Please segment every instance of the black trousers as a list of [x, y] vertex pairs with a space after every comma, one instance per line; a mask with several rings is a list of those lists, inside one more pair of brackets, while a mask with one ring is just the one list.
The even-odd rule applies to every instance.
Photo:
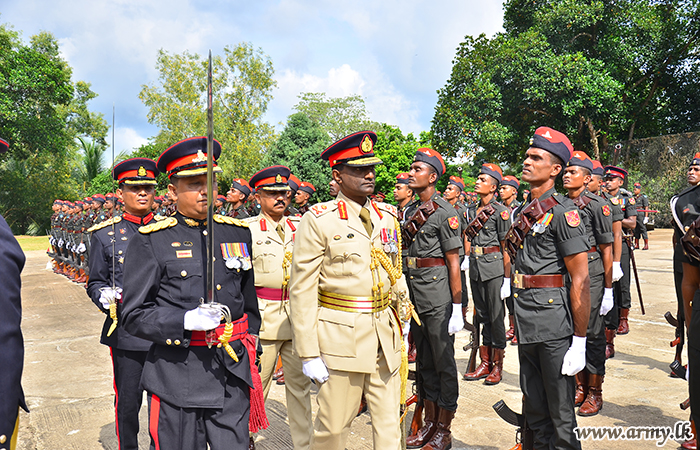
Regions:
[[419, 315], [421, 327], [412, 319], [411, 329], [416, 347], [417, 353], [416, 357], [417, 371], [421, 380], [421, 387], [426, 399], [437, 403], [439, 407], [451, 411], [456, 411], [458, 396], [458, 377], [455, 358], [454, 345], [454, 336], [450, 336], [448, 332], [448, 324], [452, 311], [452, 303], [446, 303], [445, 305], [428, 311]]
[[520, 367], [520, 383], [524, 398], [524, 412], [529, 425], [534, 433], [534, 449], [582, 449], [573, 429], [577, 426], [574, 410], [575, 382], [574, 377], [562, 375], [561, 372], [564, 356], [571, 344], [571, 337], [532, 344], [518, 344]]
[[[468, 308], [469, 303], [469, 299], [467, 277], [468, 279], [466, 272], [460, 270], [462, 289], [462, 308]], [[460, 256], [460, 265], [464, 260], [465, 256]]]
[[600, 310], [604, 293], [604, 273], [590, 277], [590, 291], [591, 309], [587, 331], [586, 352], [586, 370], [592, 374], [605, 375], [605, 348], [606, 346], [604, 317], [600, 315]]
[[695, 421], [696, 425], [700, 424], [700, 290], [695, 292], [692, 307], [692, 314], [690, 324], [688, 331], [688, 338], [687, 342], [689, 378], [688, 383], [689, 389], [691, 416], [692, 420]]
[[196, 408], [182, 408], [169, 404], [152, 394], [148, 392], [149, 416], [149, 430], [151, 438], [150, 450], [221, 450], [247, 450], [249, 443], [249, 386], [235, 376], [228, 376], [224, 401], [224, 407], [220, 409]]
[[505, 314], [504, 301], [500, 298], [500, 293], [503, 282], [503, 275], [490, 280], [485, 281], [470, 279], [473, 299], [479, 322], [482, 326], [482, 339], [483, 345], [490, 346], [501, 349], [505, 348], [506, 344], [504, 320]]
[[139, 414], [143, 399], [143, 391], [140, 387], [140, 381], [145, 361], [148, 351], [133, 351], [110, 348], [113, 366], [115, 397], [115, 425], [119, 450], [138, 450]]

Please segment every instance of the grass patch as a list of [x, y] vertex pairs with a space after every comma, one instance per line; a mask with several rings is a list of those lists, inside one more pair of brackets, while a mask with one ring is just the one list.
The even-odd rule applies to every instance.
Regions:
[[47, 250], [49, 246], [49, 236], [15, 236], [21, 247], [24, 252], [31, 251], [43, 250]]

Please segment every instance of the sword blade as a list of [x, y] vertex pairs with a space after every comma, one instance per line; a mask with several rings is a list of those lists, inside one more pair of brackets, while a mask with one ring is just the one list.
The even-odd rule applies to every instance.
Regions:
[[206, 263], [207, 269], [207, 303], [212, 304], [214, 300], [213, 285], [214, 287], [213, 248], [214, 237], [213, 228], [213, 209], [214, 205], [213, 190], [213, 100], [212, 77], [212, 57], [210, 49], [209, 53], [207, 83], [207, 259]]

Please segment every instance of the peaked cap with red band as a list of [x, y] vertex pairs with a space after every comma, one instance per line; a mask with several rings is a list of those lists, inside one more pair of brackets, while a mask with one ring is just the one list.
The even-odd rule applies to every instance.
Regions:
[[299, 178], [292, 174], [290, 174], [290, 176], [288, 180], [288, 183], [292, 191], [295, 192], [298, 190], [302, 182]]
[[700, 165], [700, 152], [697, 152], [691, 161], [690, 166], [695, 165]]
[[566, 164], [571, 158], [573, 151], [573, 147], [566, 135], [549, 127], [540, 127], [537, 128], [533, 137], [530, 141], [530, 146], [533, 147], [545, 150], [557, 156]]
[[337, 141], [324, 150], [321, 155], [321, 159], [329, 161], [331, 167], [335, 167], [338, 164], [345, 164], [356, 167], [374, 166], [383, 163], [382, 160], [375, 156], [373, 150], [377, 137], [375, 133], [371, 131], [361, 131], [347, 136]]
[[590, 172], [594, 175], [604, 176], [605, 172], [604, 168], [600, 162], [596, 160], [592, 160], [592, 164], [593, 168]]
[[592, 173], [593, 169], [593, 162], [590, 158], [585, 152], [579, 151], [575, 151], [572, 156], [572, 158], [568, 161], [567, 166], [578, 166], [583, 167], [587, 169]]
[[156, 177], [161, 173], [153, 160], [146, 158], [132, 158], [121, 162], [114, 167], [112, 171], [112, 176], [119, 184], [123, 183], [131, 185], [157, 185]]
[[281, 165], [274, 165], [261, 170], [252, 176], [249, 182], [250, 186], [257, 191], [260, 190], [269, 190], [280, 191], [285, 190], [287, 191], [291, 190], [288, 182], [291, 172], [288, 167]]
[[508, 175], [503, 177], [501, 184], [503, 185], [507, 185], [515, 188], [516, 190], [519, 189], [520, 183], [518, 179], [514, 176], [512, 175]]
[[463, 191], [465, 187], [462, 178], [461, 178], [454, 176], [450, 176], [449, 180], [448, 181], [448, 185], [451, 184], [457, 186], [461, 190]]
[[300, 182], [298, 190], [305, 192], [311, 195], [316, 192], [315, 188], [311, 183], [307, 182]]
[[[160, 171], [167, 174], [169, 178], [173, 176], [182, 177], [187, 177], [207, 174], [207, 137], [199, 137], [193, 137], [182, 140], [176, 143], [164, 151], [160, 156], [157, 162], [157, 166]], [[220, 157], [222, 149], [220, 143], [216, 140], [213, 141], [213, 152], [212, 159], [214, 163], [213, 171], [216, 173], [221, 173], [222, 169], [218, 167], [215, 162]]]
[[251, 194], [252, 191], [248, 183], [248, 182], [243, 179], [239, 178], [234, 178], [236, 179], [233, 179], [231, 184], [231, 188], [236, 189], [242, 193], [247, 196]]
[[491, 163], [484, 163], [481, 168], [479, 174], [484, 174], [488, 175], [492, 177], [500, 184], [502, 180], [503, 176], [502, 175], [502, 171], [499, 166]]
[[418, 161], [426, 163], [434, 167], [437, 172], [438, 178], [444, 174], [446, 170], [446, 166], [442, 157], [438, 152], [432, 149], [428, 148], [418, 148], [414, 157], [414, 161]]
[[3, 153], [9, 151], [9, 143], [3, 139], [1, 137], [0, 140], [0, 153]]
[[632, 185], [636, 188], [640, 188], [642, 187], [641, 183], [637, 182]]
[[626, 170], [616, 166], [608, 165], [609, 166], [605, 166], [605, 177], [618, 177], [624, 179], [627, 177], [628, 173]]
[[405, 172], [403, 173], [399, 173], [396, 177], [396, 184], [409, 184], [409, 179], [408, 181], [409, 175], [409, 174]]

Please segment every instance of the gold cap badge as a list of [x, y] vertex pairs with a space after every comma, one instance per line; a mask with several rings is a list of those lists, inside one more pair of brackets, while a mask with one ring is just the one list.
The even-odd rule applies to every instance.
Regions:
[[142, 166], [140, 166], [137, 172], [137, 175], [140, 177], [144, 177], [148, 174], [147, 173], [146, 169]]
[[362, 152], [365, 153], [369, 153], [371, 152], [373, 148], [373, 144], [371, 139], [369, 135], [365, 135], [363, 139], [360, 147]]
[[275, 182], [278, 183], [282, 183], [282, 178], [280, 174], [277, 174], [275, 178]]
[[195, 163], [203, 162], [207, 160], [207, 156], [203, 153], [201, 149], [199, 151], [198, 149], [197, 156], [191, 161]]

